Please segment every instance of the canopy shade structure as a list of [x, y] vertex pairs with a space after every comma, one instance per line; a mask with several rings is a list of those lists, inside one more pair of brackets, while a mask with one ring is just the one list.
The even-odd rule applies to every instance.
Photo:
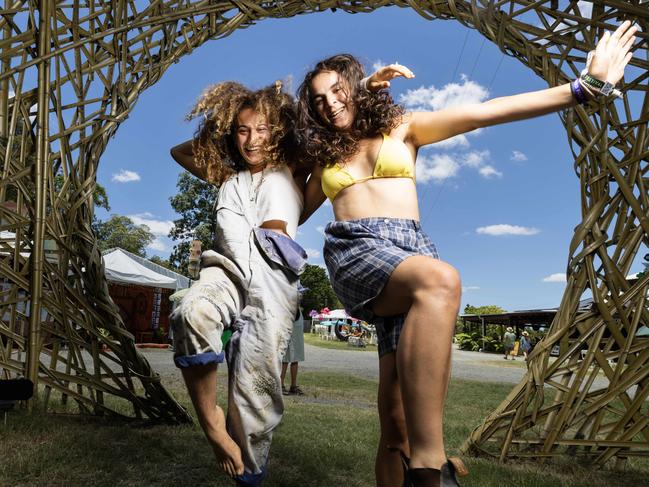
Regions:
[[[535, 328], [542, 326], [549, 326], [560, 308], [549, 308], [547, 309], [517, 310], [518, 311], [489, 314], [469, 314], [459, 315], [464, 322], [483, 324], [495, 324], [515, 327], [526, 326], [531, 326]], [[578, 310], [581, 314], [589, 311], [592, 306], [592, 299], [585, 299], [580, 302]]]
[[188, 288], [191, 283], [190, 279], [183, 275], [166, 268], [147, 259], [120, 248], [112, 248], [103, 252], [104, 264], [106, 268], [110, 267], [104, 258], [108, 255], [112, 255], [116, 251], [118, 251], [136, 264], [157, 275], [158, 279], [165, 278], [173, 280], [175, 284], [174, 286], [160, 285], [152, 281], [151, 283], [141, 282], [122, 281], [108, 277], [107, 281], [138, 284], [161, 287], [179, 290]]
[[132, 259], [126, 252], [121, 249], [115, 249], [110, 252], [103, 255], [106, 277], [107, 281], [125, 284], [134, 284], [166, 288], [171, 289], [176, 289], [176, 280], [170, 277], [164, 276], [146, 267]]

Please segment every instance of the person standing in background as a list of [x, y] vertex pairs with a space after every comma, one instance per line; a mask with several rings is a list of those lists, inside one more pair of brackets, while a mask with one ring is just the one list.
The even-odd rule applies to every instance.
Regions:
[[[298, 364], [305, 360], [304, 347], [304, 319], [300, 308], [298, 308], [293, 325], [293, 330], [292, 335], [282, 361], [281, 380], [283, 395], [304, 395], [304, 391], [297, 385]], [[288, 390], [284, 385], [284, 381], [289, 363], [290, 367], [291, 384]], [[300, 287], [301, 296], [308, 289]]]
[[512, 355], [512, 360], [516, 360], [513, 354], [513, 350], [515, 345], [516, 335], [513, 331], [512, 327], [507, 327], [506, 332], [503, 339], [504, 351], [504, 359], [507, 360], [509, 355]]
[[529, 333], [527, 331], [523, 331], [522, 334], [520, 341], [520, 349], [524, 355], [524, 359], [527, 360], [527, 357], [531, 349], [531, 342], [529, 337]]

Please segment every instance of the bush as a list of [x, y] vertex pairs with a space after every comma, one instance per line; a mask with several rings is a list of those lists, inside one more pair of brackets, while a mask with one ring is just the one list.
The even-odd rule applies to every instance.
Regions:
[[502, 342], [498, 338], [488, 337], [483, 337], [478, 331], [473, 333], [460, 333], [455, 335], [455, 340], [460, 350], [493, 352], [502, 352], [504, 349]]

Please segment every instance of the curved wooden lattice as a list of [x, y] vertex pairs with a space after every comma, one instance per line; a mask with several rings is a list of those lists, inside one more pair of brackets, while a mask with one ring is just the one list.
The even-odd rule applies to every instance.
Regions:
[[[624, 83], [625, 100], [570, 110], [561, 115], [573, 147], [575, 170], [581, 183], [583, 221], [577, 228], [569, 251], [568, 282], [560, 310], [546, 338], [533, 352], [527, 376], [466, 443], [465, 450], [501, 458], [550, 456], [569, 451], [591, 457], [595, 463], [649, 453], [649, 416], [644, 402], [649, 392], [649, 341], [635, 337], [640, 325], [649, 324], [647, 301], [649, 274], [630, 284], [625, 278], [638, 252], [648, 245], [649, 221], [647, 123], [649, 119], [647, 32], [649, 28], [649, 4], [643, 0], [578, 1], [398, 1], [394, 2], [320, 1], [253, 2], [249, 1], [103, 1], [69, 2], [5, 0], [0, 16], [0, 143], [2, 179], [0, 183], [0, 275], [3, 285], [0, 303], [0, 367], [5, 376], [24, 374], [44, 387], [46, 409], [57, 409], [51, 392], [74, 400], [81, 410], [182, 421], [188, 417], [160, 385], [156, 375], [137, 351], [109, 297], [97, 246], [90, 226], [93, 214], [92, 194], [99, 159], [109, 139], [129, 113], [141, 93], [159, 79], [170, 64], [208, 40], [219, 38], [266, 17], [285, 17], [335, 8], [362, 13], [387, 5], [411, 8], [427, 19], [454, 19], [476, 30], [554, 86], [577, 76], [602, 29], [613, 29], [622, 19], [635, 19], [643, 29]], [[595, 300], [591, 312], [577, 316], [578, 302], [590, 290]], [[560, 357], [550, 361], [548, 352], [559, 343]], [[128, 410], [119, 405], [120, 400], [135, 406]]]

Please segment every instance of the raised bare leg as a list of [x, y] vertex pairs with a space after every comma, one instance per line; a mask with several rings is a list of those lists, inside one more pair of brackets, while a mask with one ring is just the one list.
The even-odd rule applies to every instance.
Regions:
[[404, 477], [401, 455], [409, 456], [407, 432], [405, 418], [396, 367], [396, 358], [395, 353], [390, 353], [383, 356], [379, 361], [379, 378], [378, 405], [381, 433], [375, 464], [376, 483], [377, 487], [393, 487], [403, 485]]
[[194, 366], [181, 369], [183, 377], [193, 404], [198, 416], [199, 422], [214, 452], [219, 467], [231, 477], [245, 473], [240, 449], [232, 439], [226, 430], [225, 416], [222, 409], [217, 405], [216, 400], [217, 368], [216, 364]]
[[456, 270], [446, 263], [424, 256], [414, 256], [405, 260], [395, 269], [383, 291], [375, 301], [374, 310], [378, 316], [388, 316], [408, 312], [397, 350], [397, 369], [399, 374], [410, 449], [410, 467], [415, 468], [423, 467], [439, 469], [447, 461], [444, 446], [442, 420], [450, 367], [452, 337], [461, 296], [460, 278]]

